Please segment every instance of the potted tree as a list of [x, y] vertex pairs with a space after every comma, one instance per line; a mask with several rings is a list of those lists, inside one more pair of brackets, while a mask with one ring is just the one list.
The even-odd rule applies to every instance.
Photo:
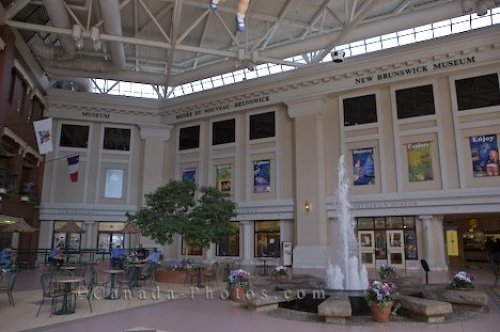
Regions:
[[[208, 248], [214, 242], [234, 231], [230, 221], [236, 214], [236, 205], [224, 194], [220, 192], [214, 187], [206, 186], [199, 188], [201, 195], [197, 200], [194, 194], [198, 187], [194, 182], [187, 180], [174, 180], [158, 188], [153, 192], [145, 195], [146, 203], [136, 214], [127, 214], [129, 221], [138, 223], [143, 235], [148, 236], [160, 244], [172, 243], [175, 234], [180, 234], [187, 246], [195, 246], [203, 248]], [[186, 251], [186, 262], [187, 260], [187, 249]]]

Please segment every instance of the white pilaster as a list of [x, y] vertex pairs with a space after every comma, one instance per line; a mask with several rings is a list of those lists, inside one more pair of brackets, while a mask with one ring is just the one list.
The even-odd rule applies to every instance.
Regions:
[[253, 221], [240, 221], [240, 228], [241, 240], [242, 256], [241, 254], [243, 264], [252, 264], [254, 256], [253, 254], [254, 244], [253, 237], [254, 229], [254, 225]]
[[170, 137], [170, 133], [172, 126], [166, 125], [140, 125], [140, 135], [144, 141], [143, 170], [142, 193], [145, 194], [155, 190], [160, 185], [164, 183], [163, 175], [165, 156], [165, 141], [168, 141]]
[[424, 251], [424, 258], [427, 262], [431, 270], [448, 270], [446, 258], [443, 229], [443, 217], [439, 215], [423, 215], [418, 217], [422, 222]]
[[[325, 149], [324, 116], [327, 109], [327, 99], [321, 96], [297, 100], [287, 102], [288, 108], [288, 114], [293, 120], [295, 143], [295, 181], [297, 189], [295, 195], [295, 231], [297, 242], [293, 252], [293, 267], [326, 267], [328, 259], [328, 234], [327, 230], [325, 164], [326, 164]], [[308, 207], [304, 208], [307, 202]]]

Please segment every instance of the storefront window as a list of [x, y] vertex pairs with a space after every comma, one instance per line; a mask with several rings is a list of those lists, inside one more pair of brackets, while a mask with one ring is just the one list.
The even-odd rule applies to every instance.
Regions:
[[[188, 252], [187, 253], [188, 255], [199, 256], [203, 255], [203, 248], [199, 247], [196, 247], [190, 246], [187, 248]], [[186, 253], [186, 245], [184, 239], [182, 241], [182, 254], [185, 255]]]
[[120, 222], [100, 222], [98, 228], [98, 233], [97, 250], [100, 252], [107, 252], [118, 245], [125, 247], [124, 240], [124, 234], [120, 232], [124, 228], [124, 223]]
[[359, 230], [366, 229], [373, 229], [373, 218], [358, 218], [358, 228]]
[[255, 221], [255, 231], [254, 235], [255, 243], [255, 257], [280, 257], [280, 221]]
[[385, 218], [383, 217], [376, 217], [378, 218], [374, 218], [375, 229], [385, 229]]
[[[75, 251], [79, 251], [81, 244], [81, 233], [59, 233], [54, 231], [53, 238], [53, 248], [59, 245], [63, 246], [64, 251], [68, 252]], [[59, 229], [67, 223], [66, 221], [54, 221], [54, 230], [57, 230]], [[84, 226], [82, 222], [75, 222], [80, 227]]]
[[402, 229], [403, 227], [403, 218], [401, 217], [387, 217], [386, 222], [386, 227], [389, 229]]
[[220, 240], [217, 244], [217, 256], [239, 256], [239, 222], [232, 222], [234, 229], [234, 233], [227, 236]]
[[[416, 220], [415, 216], [407, 216], [403, 217], [399, 216], [390, 216], [392, 217], [357, 218], [357, 231], [361, 231], [365, 233], [369, 230], [373, 230], [375, 242], [375, 259], [380, 260], [385, 260], [391, 258], [391, 262], [394, 264], [400, 264], [396, 262], [401, 262], [403, 257], [400, 257], [395, 254], [388, 258], [388, 241], [392, 240], [392, 247], [401, 247], [401, 240], [404, 241], [403, 245], [405, 252], [405, 258], [408, 260], [418, 260], [417, 239], [416, 230], [415, 226]], [[397, 238], [397, 233], [399, 229], [403, 229], [403, 240], [401, 237]], [[399, 245], [395, 245], [399, 242]]]

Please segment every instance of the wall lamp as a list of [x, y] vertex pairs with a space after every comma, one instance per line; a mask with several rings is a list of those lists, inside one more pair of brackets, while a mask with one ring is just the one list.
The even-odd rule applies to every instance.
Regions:
[[307, 201], [305, 201], [304, 205], [304, 209], [306, 213], [310, 211], [311, 209], [311, 204]]

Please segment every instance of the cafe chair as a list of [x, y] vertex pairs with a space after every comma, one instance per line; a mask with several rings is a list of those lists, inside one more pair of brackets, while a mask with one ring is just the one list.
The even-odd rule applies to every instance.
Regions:
[[86, 282], [86, 286], [84, 285], [79, 285], [78, 288], [72, 290], [72, 294], [74, 295], [74, 305], [73, 310], [76, 306], [76, 300], [79, 298], [86, 298], [88, 302], [90, 309], [91, 314], [93, 311], [92, 307], [91, 300], [93, 296], [94, 282], [96, 277], [96, 273], [97, 272], [93, 271], [89, 274], [88, 280]]
[[216, 261], [216, 263], [204, 267], [202, 271], [202, 275], [204, 283], [206, 284], [210, 282], [211, 281], [215, 281], [217, 286], [219, 286], [217, 278], [218, 263]]
[[0, 286], [0, 294], [4, 293], [8, 295], [9, 301], [10, 306], [14, 307], [13, 291], [15, 282], [16, 281], [17, 273], [13, 272], [9, 272], [7, 276], [7, 285], [5, 286]]
[[132, 271], [130, 270], [126, 270], [126, 272], [118, 275], [116, 282], [119, 287], [120, 291], [120, 294], [124, 294], [124, 289], [126, 288], [130, 290], [130, 291], [132, 295], [131, 280], [130, 275]]
[[50, 315], [51, 317], [54, 310], [56, 298], [63, 298], [64, 294], [64, 290], [55, 287], [56, 284], [53, 281], [53, 274], [49, 273], [45, 273], [40, 276], [40, 281], [42, 288], [42, 299], [37, 312], [36, 316], [38, 317], [42, 306], [46, 298], [51, 299], [51, 306]]
[[110, 281], [102, 281], [98, 280], [98, 274], [94, 266], [91, 266], [90, 273], [95, 275], [94, 276], [93, 286], [105, 289], [107, 286], [109, 282]]
[[140, 276], [141, 281], [142, 280], [144, 286], [148, 279], [151, 285], [151, 286], [155, 286], [156, 284], [155, 274], [157, 265], [158, 264], [150, 263], [146, 266], [146, 269], [145, 273], [141, 273]]

